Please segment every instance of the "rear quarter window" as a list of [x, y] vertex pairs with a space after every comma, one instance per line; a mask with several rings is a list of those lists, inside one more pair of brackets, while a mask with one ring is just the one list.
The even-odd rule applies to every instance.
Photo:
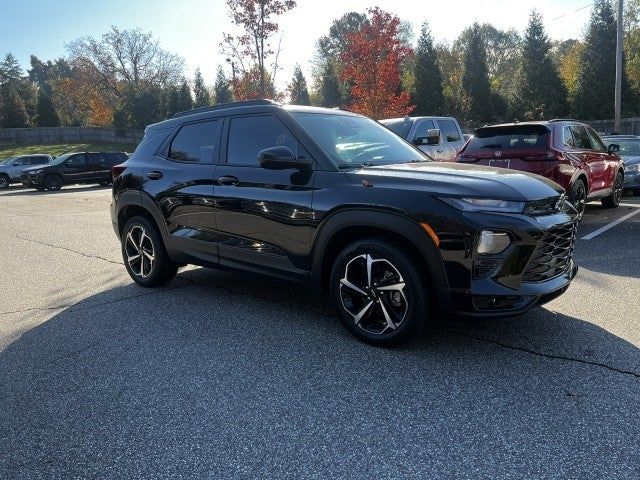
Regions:
[[547, 148], [549, 131], [543, 125], [517, 125], [515, 126], [482, 128], [475, 131], [474, 137], [470, 139], [466, 151], [481, 150], [485, 149], [502, 150], [543, 149]]

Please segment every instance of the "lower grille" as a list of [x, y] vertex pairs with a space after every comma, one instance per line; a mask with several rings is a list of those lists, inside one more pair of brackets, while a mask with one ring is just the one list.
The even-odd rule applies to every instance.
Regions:
[[576, 233], [577, 224], [573, 223], [569, 223], [553, 227], [545, 232], [531, 258], [523, 275], [523, 281], [532, 283], [545, 281], [556, 277], [566, 272], [569, 266], [572, 256]]

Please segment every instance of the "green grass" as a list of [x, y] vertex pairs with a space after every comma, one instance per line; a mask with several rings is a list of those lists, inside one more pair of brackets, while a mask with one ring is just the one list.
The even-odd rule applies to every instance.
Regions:
[[97, 151], [117, 151], [134, 152], [135, 145], [112, 144], [106, 143], [71, 143], [69, 144], [54, 144], [44, 145], [40, 144], [34, 145], [0, 145], [0, 160], [19, 155], [32, 154], [48, 154], [54, 157], [65, 153], [72, 152]]

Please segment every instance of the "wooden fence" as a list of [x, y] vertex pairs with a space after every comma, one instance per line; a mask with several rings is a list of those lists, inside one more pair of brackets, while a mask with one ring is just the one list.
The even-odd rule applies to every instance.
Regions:
[[143, 136], [143, 131], [129, 131], [124, 133], [120, 133], [113, 129], [85, 127], [39, 127], [35, 128], [16, 128], [0, 129], [0, 145], [15, 144], [45, 144], [68, 143], [110, 143], [132, 145], [137, 145], [141, 140]]
[[[619, 134], [632, 135], [640, 135], [640, 117], [633, 118], [629, 118], [621, 119], [621, 126]], [[601, 133], [611, 134], [614, 130], [614, 119], [609, 120], [597, 120], [588, 122], [595, 130]]]

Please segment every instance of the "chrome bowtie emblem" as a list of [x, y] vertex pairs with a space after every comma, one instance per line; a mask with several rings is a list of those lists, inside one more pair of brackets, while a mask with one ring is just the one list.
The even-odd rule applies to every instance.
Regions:
[[496, 151], [495, 153], [495, 157], [497, 158], [501, 158], [502, 154], [502, 152], [500, 151]]

